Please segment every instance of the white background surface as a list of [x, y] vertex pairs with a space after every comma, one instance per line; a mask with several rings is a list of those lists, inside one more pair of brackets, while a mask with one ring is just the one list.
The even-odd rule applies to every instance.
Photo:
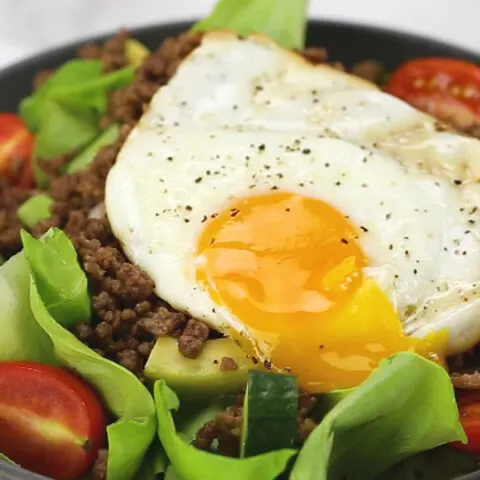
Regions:
[[[205, 16], [213, 6], [216, 0], [0, 0], [0, 68], [47, 48], [95, 34], [104, 33], [122, 26], [130, 27]], [[337, 19], [374, 24], [408, 31], [442, 39], [480, 52], [480, 0], [311, 0], [310, 15], [317, 18]]]

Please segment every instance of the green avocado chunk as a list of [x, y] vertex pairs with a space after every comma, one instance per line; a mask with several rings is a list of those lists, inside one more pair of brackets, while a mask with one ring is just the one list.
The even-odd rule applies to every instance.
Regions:
[[66, 166], [65, 171], [68, 174], [72, 174], [85, 168], [90, 165], [101, 148], [113, 144], [118, 138], [120, 130], [118, 124], [112, 124], [97, 137], [86, 147], [71, 160]]
[[139, 41], [135, 39], [128, 39], [126, 43], [126, 54], [129, 64], [137, 66], [141, 66], [146, 60], [151, 53], [149, 49], [143, 44]]
[[[246, 384], [248, 376], [248, 370], [254, 368], [254, 364], [237, 344], [232, 339], [224, 338], [207, 341], [200, 355], [195, 360], [184, 357], [178, 349], [177, 340], [171, 337], [159, 337], [150, 355], [145, 368], [145, 376], [151, 380], [164, 380], [178, 395], [199, 398], [230, 394], [239, 392]], [[238, 368], [229, 370], [221, 368], [223, 358], [233, 359]]]
[[29, 199], [22, 204], [17, 211], [17, 215], [20, 220], [27, 228], [32, 229], [33, 227], [38, 221], [50, 218], [51, 214], [50, 207], [54, 202], [52, 198], [46, 194], [39, 194]]

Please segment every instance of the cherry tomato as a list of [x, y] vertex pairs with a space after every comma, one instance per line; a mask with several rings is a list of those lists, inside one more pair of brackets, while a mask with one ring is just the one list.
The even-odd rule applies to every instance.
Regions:
[[105, 445], [106, 427], [107, 420], [105, 412], [96, 393], [78, 377], [70, 371], [34, 362], [0, 362], [0, 451], [24, 468], [57, 480], [74, 480], [86, 472], [95, 460], [98, 450]]
[[468, 439], [468, 443], [464, 444], [460, 442], [455, 442], [451, 445], [463, 450], [476, 453], [480, 453], [480, 392], [459, 392], [457, 395], [457, 401], [460, 413], [460, 420]]
[[480, 122], [480, 67], [462, 60], [446, 58], [422, 58], [407, 62], [396, 69], [391, 76], [386, 87], [387, 92], [404, 100], [416, 107], [442, 120], [452, 123], [460, 129], [467, 128]]
[[0, 113], [0, 175], [6, 177], [15, 185], [24, 188], [32, 188], [34, 185], [34, 179], [32, 165], [32, 156], [34, 141], [34, 137], [27, 129], [23, 121], [17, 115], [10, 113]]

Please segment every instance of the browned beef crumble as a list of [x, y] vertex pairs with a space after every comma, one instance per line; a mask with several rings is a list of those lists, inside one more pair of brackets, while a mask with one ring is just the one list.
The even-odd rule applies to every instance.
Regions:
[[[235, 457], [239, 455], [241, 428], [243, 417], [243, 407], [244, 395], [239, 395], [235, 404], [227, 407], [225, 410], [216, 415], [214, 419], [206, 423], [198, 432], [193, 443], [197, 448], [208, 451], [215, 451], [223, 455]], [[303, 444], [317, 425], [317, 423], [312, 417], [313, 411], [317, 403], [317, 398], [302, 392], [299, 397], [297, 440], [298, 445]]]
[[385, 69], [383, 65], [379, 62], [375, 60], [368, 59], [357, 63], [351, 68], [351, 73], [357, 76], [365, 79], [374, 83], [379, 83], [385, 73]]
[[97, 59], [102, 60], [104, 71], [109, 72], [122, 68], [128, 65], [128, 61], [125, 48], [129, 35], [128, 30], [120, 30], [117, 34], [105, 41], [103, 45], [99, 45], [94, 43], [90, 43], [83, 46], [77, 52], [79, 57], [85, 59]]
[[100, 449], [98, 452], [97, 457], [94, 463], [92, 470], [92, 474], [93, 480], [105, 480], [107, 476], [108, 452], [108, 450], [104, 449]]
[[14, 188], [9, 185], [5, 180], [0, 179], [0, 253], [5, 259], [19, 251], [22, 247], [19, 232], [23, 226], [17, 216], [17, 211], [20, 205], [34, 193], [29, 190]]
[[220, 370], [225, 371], [233, 371], [238, 370], [238, 365], [234, 359], [229, 357], [222, 357], [220, 364]]

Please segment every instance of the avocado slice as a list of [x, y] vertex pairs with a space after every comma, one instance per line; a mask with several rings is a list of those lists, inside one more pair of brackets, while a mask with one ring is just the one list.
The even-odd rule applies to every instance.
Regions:
[[20, 220], [27, 228], [31, 229], [38, 221], [50, 218], [51, 214], [50, 208], [54, 201], [51, 197], [46, 194], [38, 194], [24, 202], [17, 210], [17, 215]]
[[[207, 341], [200, 355], [195, 360], [184, 357], [178, 349], [177, 339], [170, 337], [159, 337], [150, 355], [145, 368], [145, 376], [152, 381], [163, 379], [179, 396], [199, 398], [212, 397], [240, 392], [246, 384], [248, 376], [248, 370], [256, 367], [254, 363], [238, 345], [235, 341], [229, 338], [224, 338]], [[224, 356], [234, 360], [238, 368], [234, 370], [222, 370], [220, 367]]]
[[151, 52], [148, 48], [136, 39], [128, 39], [126, 43], [126, 55], [128, 60], [131, 65], [139, 66], [143, 64]]

